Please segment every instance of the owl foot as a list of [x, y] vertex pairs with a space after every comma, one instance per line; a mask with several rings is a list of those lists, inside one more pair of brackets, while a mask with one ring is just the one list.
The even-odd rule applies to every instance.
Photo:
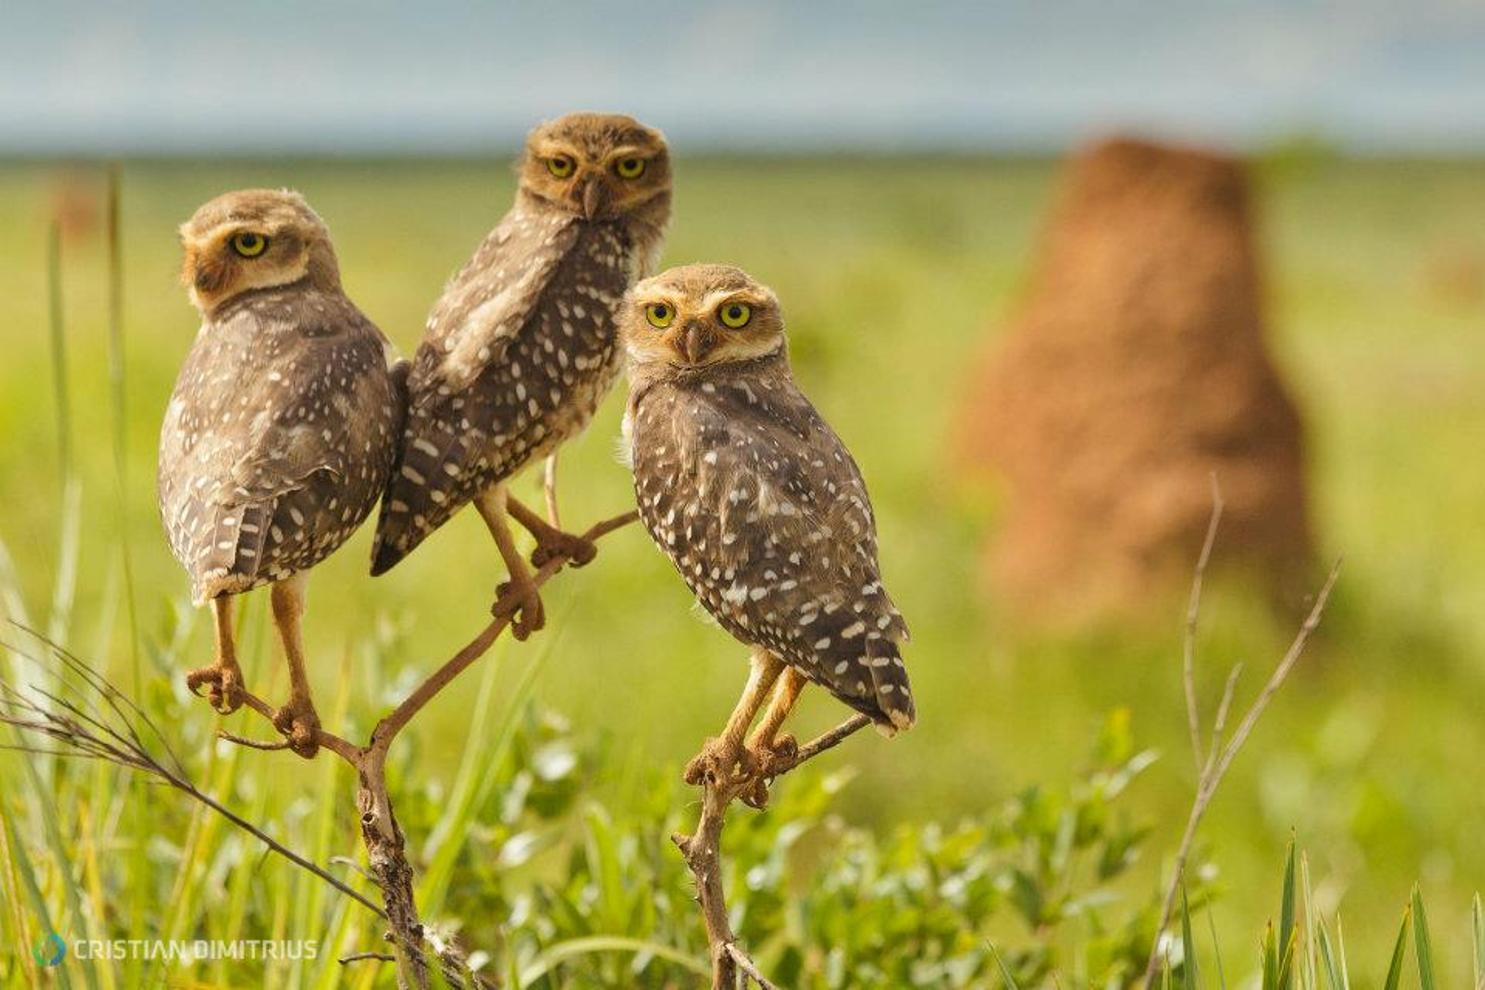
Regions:
[[223, 716], [235, 712], [244, 702], [244, 690], [241, 669], [235, 661], [218, 659], [214, 664], [187, 672], [186, 680], [187, 686], [194, 695], [201, 696], [200, 688], [205, 685], [208, 689], [207, 697], [213, 709]]
[[774, 737], [771, 743], [750, 743], [746, 750], [753, 769], [752, 779], [740, 794], [741, 800], [749, 806], [760, 810], [766, 807], [769, 799], [769, 786], [774, 778], [793, 768], [799, 749], [797, 740], [793, 735], [785, 733]]
[[497, 598], [491, 609], [492, 615], [498, 619], [510, 619], [512, 633], [518, 641], [524, 641], [530, 634], [543, 628], [545, 623], [544, 609], [537, 585], [527, 576], [500, 583], [496, 588]]
[[581, 567], [592, 561], [596, 557], [597, 547], [593, 541], [582, 536], [553, 529], [549, 534], [540, 534], [537, 545], [530, 558], [532, 565], [538, 569], [553, 559], [564, 558], [570, 566]]
[[320, 725], [316, 710], [308, 697], [292, 698], [275, 713], [272, 719], [275, 728], [285, 736], [292, 751], [306, 759], [313, 758], [318, 751], [317, 735]]
[[706, 784], [721, 785], [732, 788], [744, 785], [756, 777], [752, 754], [739, 743], [723, 738], [709, 738], [699, 753], [689, 761], [684, 770], [683, 777], [686, 783], [695, 786]]

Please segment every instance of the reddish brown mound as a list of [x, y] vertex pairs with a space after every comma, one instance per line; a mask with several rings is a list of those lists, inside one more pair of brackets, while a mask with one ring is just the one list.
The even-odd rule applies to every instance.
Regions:
[[1008, 486], [1008, 515], [989, 560], [995, 590], [1039, 611], [1081, 614], [1135, 601], [1155, 584], [1188, 579], [1211, 510], [1210, 477], [1215, 472], [1227, 504], [1218, 561], [1252, 564], [1282, 594], [1310, 558], [1300, 419], [1266, 351], [1245, 175], [1239, 163], [1217, 155], [1126, 140], [1097, 143], [1074, 160], [1041, 247], [1027, 296], [1005, 338], [980, 374], [963, 430], [966, 453], [1001, 470]]

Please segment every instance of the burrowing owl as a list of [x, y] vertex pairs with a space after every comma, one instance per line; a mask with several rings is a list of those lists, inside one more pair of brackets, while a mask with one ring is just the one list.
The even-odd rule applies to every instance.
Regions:
[[[852, 456], [792, 380], [779, 304], [772, 291], [732, 266], [694, 265], [669, 270], [634, 286], [620, 318], [631, 383], [625, 425], [641, 519], [708, 612], [733, 636], [753, 648], [753, 669], [742, 699], [710, 753], [730, 768], [738, 759], [764, 757], [776, 747], [775, 735], [806, 682], [819, 684], [890, 734], [913, 725], [916, 711], [899, 648], [909, 631], [880, 580], [873, 509]], [[779, 686], [745, 751], [743, 736], [776, 680]]]
[[518, 638], [543, 625], [541, 602], [506, 524], [506, 510], [537, 538], [536, 564], [560, 552], [580, 564], [592, 559], [594, 546], [562, 531], [506, 494], [505, 483], [529, 463], [547, 456], [584, 428], [614, 383], [623, 364], [615, 326], [615, 311], [631, 282], [653, 268], [670, 214], [671, 171], [664, 137], [628, 117], [580, 113], [540, 125], [528, 136], [514, 205], [446, 289], [431, 314], [409, 378], [410, 400], [400, 459], [380, 514], [371, 573], [384, 573], [467, 502], [474, 501], [492, 532], [512, 578]]
[[307, 570], [338, 548], [367, 516], [386, 486], [395, 457], [402, 403], [397, 369], [389, 369], [390, 347], [384, 336], [344, 295], [328, 229], [300, 195], [289, 191], [251, 190], [227, 193], [202, 206], [180, 230], [184, 251], [183, 279], [204, 321], [176, 383], [161, 432], [158, 478], [159, 505], [173, 552], [189, 574], [195, 603], [211, 602], [215, 611], [217, 652], [214, 664], [187, 675], [192, 691], [207, 685], [214, 708], [229, 713], [241, 704], [243, 689], [232, 637], [231, 596], [271, 583], [272, 607], [291, 673], [291, 696], [274, 720], [300, 755], [314, 755], [317, 721], [306, 678], [299, 626]]

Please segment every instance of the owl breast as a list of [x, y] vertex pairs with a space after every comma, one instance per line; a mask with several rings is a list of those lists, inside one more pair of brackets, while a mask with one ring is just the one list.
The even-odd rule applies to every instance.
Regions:
[[859, 710], [893, 729], [912, 724], [912, 702], [898, 646], [907, 629], [879, 578], [872, 512], [858, 470], [839, 440], [789, 380], [780, 360], [761, 362], [750, 378], [739, 375], [649, 385], [632, 401], [629, 418], [636, 495], [642, 522], [704, 607], [730, 634], [745, 643], [766, 649]]

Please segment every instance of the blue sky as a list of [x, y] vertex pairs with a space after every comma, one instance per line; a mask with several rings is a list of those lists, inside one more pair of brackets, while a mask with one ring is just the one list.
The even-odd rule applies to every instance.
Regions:
[[790, 150], [951, 146], [1005, 150], [1049, 150], [1115, 128], [1247, 146], [1308, 132], [1360, 151], [1485, 151], [1485, 0], [1310, 2], [914, 2], [554, 2], [510, 4], [417, 0], [401, 3], [125, 0], [117, 3], [5, 0], [0, 3], [0, 152], [97, 152], [462, 151], [509, 147], [536, 120], [574, 108], [625, 109], [695, 147]]

